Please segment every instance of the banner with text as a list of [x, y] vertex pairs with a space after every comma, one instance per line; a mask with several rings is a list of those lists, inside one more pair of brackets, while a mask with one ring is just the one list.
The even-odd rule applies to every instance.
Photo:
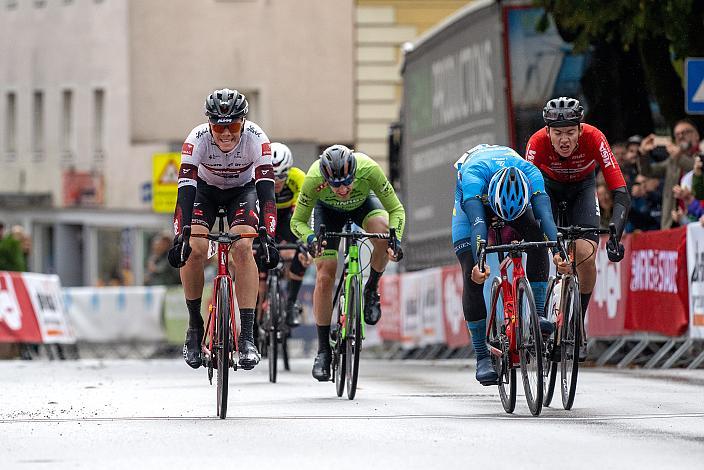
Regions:
[[698, 223], [693, 223], [688, 225], [687, 230], [687, 260], [689, 287], [689, 317], [690, 323], [689, 332], [691, 337], [698, 338], [704, 338], [704, 228]]

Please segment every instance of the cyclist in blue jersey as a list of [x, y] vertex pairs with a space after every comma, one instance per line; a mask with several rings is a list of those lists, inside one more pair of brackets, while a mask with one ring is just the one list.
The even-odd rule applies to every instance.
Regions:
[[[463, 271], [463, 311], [477, 359], [476, 379], [485, 386], [497, 384], [498, 377], [491, 361], [486, 343], [486, 307], [483, 294], [483, 284], [490, 274], [488, 266], [483, 274], [477, 266], [479, 240], [487, 240], [488, 224], [492, 218], [498, 217], [515, 230], [527, 241], [557, 240], [557, 231], [552, 214], [550, 200], [546, 193], [541, 172], [512, 149], [504, 146], [481, 144], [467, 151], [456, 161], [457, 177], [452, 222], [452, 234], [454, 250]], [[552, 324], [543, 318], [549, 268], [547, 252], [540, 250], [530, 250], [526, 270], [534, 296], [543, 335], [549, 335], [552, 331]], [[554, 248], [552, 261], [563, 270], [567, 265]]]

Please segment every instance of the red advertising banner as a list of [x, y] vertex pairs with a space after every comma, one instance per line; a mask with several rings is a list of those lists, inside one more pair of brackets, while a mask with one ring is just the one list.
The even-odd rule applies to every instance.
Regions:
[[625, 325], [628, 291], [629, 293], [630, 270], [627, 264], [630, 257], [631, 245], [629, 236], [625, 236], [622, 240], [625, 250], [624, 260], [619, 263], [613, 263], [609, 261], [606, 251], [607, 236], [601, 238], [596, 257], [597, 278], [586, 316], [586, 326], [588, 337], [600, 337], [621, 336], [626, 334]]
[[669, 336], [679, 336], [686, 331], [688, 323], [688, 310], [681, 299], [688, 294], [679, 292], [677, 278], [682, 275], [687, 276], [686, 257], [682, 257], [680, 247], [686, 234], [686, 226], [671, 230], [639, 233], [631, 236], [631, 252], [629, 258], [624, 259], [624, 263], [630, 261], [629, 265], [621, 267], [630, 270], [625, 323], [625, 329], [659, 333]]
[[0, 342], [11, 343], [42, 343], [42, 337], [30, 296], [25, 286], [21, 273], [11, 272], [0, 272]]
[[402, 338], [401, 301], [400, 274], [382, 276], [380, 280], [380, 303], [383, 314], [377, 326], [377, 330], [380, 336], [383, 340], [400, 342]]
[[443, 319], [445, 338], [445, 342], [450, 349], [469, 345], [469, 337], [463, 314], [462, 303], [462, 293], [463, 287], [461, 267], [458, 265], [447, 266], [442, 268], [442, 291]]

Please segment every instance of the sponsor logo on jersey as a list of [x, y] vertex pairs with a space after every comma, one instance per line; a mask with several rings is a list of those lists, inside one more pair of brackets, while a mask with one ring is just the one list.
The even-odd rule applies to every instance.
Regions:
[[198, 139], [202, 137], [204, 135], [209, 132], [209, 128], [205, 128], [205, 129], [198, 130], [196, 133], [196, 138]]
[[475, 226], [480, 225], [478, 224], [484, 223], [484, 219], [480, 217], [476, 217], [472, 225]]
[[195, 216], [203, 216], [203, 211], [200, 209], [194, 209], [193, 214]]
[[190, 143], [184, 143], [182, 147], [182, 154], [187, 155], [192, 155], [193, 151], [194, 145]]
[[602, 159], [604, 163], [604, 167], [607, 168], [612, 165], [612, 161], [610, 149], [608, 148], [608, 144], [606, 144], [606, 142], [602, 140], [600, 143], [599, 150], [601, 154]]
[[271, 152], [270, 143], [268, 142], [262, 144], [262, 156], [271, 155]]
[[536, 157], [536, 151], [530, 148], [530, 144], [527, 149], [527, 160], [530, 162], [534, 162], [534, 161]]
[[257, 131], [253, 125], [250, 125], [246, 130], [252, 133], [258, 137], [261, 137], [262, 133], [262, 132]]
[[324, 182], [317, 186], [315, 189], [316, 192], [319, 192], [326, 188], [328, 185], [328, 183], [324, 181]]

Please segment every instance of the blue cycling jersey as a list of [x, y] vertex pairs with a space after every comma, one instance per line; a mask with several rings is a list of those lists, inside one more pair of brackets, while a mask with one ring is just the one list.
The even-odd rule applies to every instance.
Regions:
[[507, 147], [495, 145], [483, 145], [474, 148], [463, 155], [455, 164], [458, 172], [455, 199], [462, 204], [472, 198], [481, 198], [486, 195], [490, 180], [495, 173], [505, 167], [516, 167], [524, 173], [529, 181], [529, 189], [531, 196], [540, 193], [546, 193], [543, 176], [537, 167], [520, 156], [513, 150]]
[[456, 254], [471, 248], [476, 262], [478, 240], [487, 238], [487, 227], [485, 219], [485, 211], [490, 209], [485, 204], [489, 182], [495, 173], [505, 167], [515, 167], [521, 170], [529, 180], [531, 199], [529, 209], [540, 224], [543, 232], [548, 240], [556, 241], [557, 232], [552, 214], [549, 198], [545, 190], [544, 180], [541, 173], [536, 166], [520, 157], [515, 151], [507, 147], [483, 144], [466, 152], [455, 164], [457, 171], [457, 178], [452, 223], [452, 237]]

